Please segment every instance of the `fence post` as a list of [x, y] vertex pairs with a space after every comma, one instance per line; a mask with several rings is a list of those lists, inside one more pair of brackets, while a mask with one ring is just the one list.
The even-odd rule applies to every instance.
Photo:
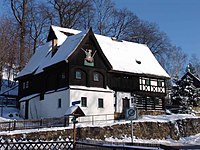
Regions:
[[66, 127], [66, 116], [64, 116], [64, 127]]
[[42, 119], [40, 119], [40, 127], [42, 127]]
[[16, 120], [14, 120], [13, 124], [14, 122], [13, 126], [13, 130], [17, 129], [16, 128]]
[[11, 121], [9, 121], [9, 131], [11, 131]]
[[92, 114], [92, 125], [94, 125], [94, 116]]

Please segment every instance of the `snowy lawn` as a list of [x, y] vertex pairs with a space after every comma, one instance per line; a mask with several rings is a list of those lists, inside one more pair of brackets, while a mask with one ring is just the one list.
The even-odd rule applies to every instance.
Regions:
[[12, 120], [21, 120], [23, 119], [19, 117], [19, 110], [17, 108], [11, 107], [0, 107], [0, 122]]
[[[184, 144], [199, 145], [200, 147], [200, 132], [199, 134], [195, 134], [197, 135], [182, 138], [179, 140], [168, 139], [162, 140], [164, 139], [154, 139], [148, 140], [140, 139], [136, 139], [134, 136], [133, 139], [133, 143], [144, 143], [159, 144], [168, 144], [179, 145]], [[110, 137], [108, 138], [106, 138], [105, 141], [110, 142], [120, 142], [124, 143], [129, 142], [130, 144], [131, 140], [131, 137], [126, 137], [123, 139], [118, 139]]]

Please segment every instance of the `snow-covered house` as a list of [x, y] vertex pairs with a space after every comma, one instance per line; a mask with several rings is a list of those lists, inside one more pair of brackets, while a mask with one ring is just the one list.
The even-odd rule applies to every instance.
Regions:
[[35, 118], [48, 117], [63, 116], [68, 107], [72, 106], [72, 102], [76, 103], [80, 101], [79, 105], [86, 115], [98, 115], [111, 114], [114, 118], [114, 114], [120, 115], [124, 115], [127, 108], [131, 107], [133, 105], [139, 109], [148, 110], [164, 109], [164, 98], [166, 93], [165, 80], [169, 78], [169, 76], [159, 63], [146, 45], [139, 44], [125, 41], [118, 41], [113, 38], [95, 34], [93, 33], [92, 28], [85, 32], [53, 26], [51, 26], [50, 29], [46, 44], [39, 48], [22, 71], [18, 74], [17, 78], [19, 81], [19, 98], [21, 114], [24, 118]]

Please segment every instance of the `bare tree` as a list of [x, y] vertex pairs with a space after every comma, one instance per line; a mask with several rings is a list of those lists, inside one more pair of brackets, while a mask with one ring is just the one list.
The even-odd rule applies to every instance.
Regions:
[[121, 39], [125, 39], [130, 35], [131, 31], [138, 27], [140, 21], [138, 17], [134, 14], [128, 10], [126, 9], [116, 9], [110, 18], [111, 22], [111, 29], [110, 33], [106, 33], [109, 34], [113, 37], [120, 40]]
[[51, 21], [49, 17], [49, 14], [45, 13], [47, 12], [46, 10], [48, 9], [44, 3], [36, 3], [36, 1], [32, 0], [30, 0], [30, 2], [29, 13], [27, 14], [28, 18], [27, 29], [29, 33], [30, 38], [32, 39], [30, 43], [34, 53], [37, 47], [43, 44], [45, 39], [45, 31], [47, 32], [48, 28], [49, 30], [49, 25]]
[[185, 71], [185, 67], [187, 62], [187, 58], [188, 56], [184, 53], [180, 47], [172, 46], [171, 46], [167, 52], [164, 58], [163, 57], [164, 62], [163, 65], [166, 69], [170, 75], [172, 79], [175, 78], [180, 77]]
[[92, 1], [89, 1], [87, 5], [81, 10], [80, 17], [80, 25], [82, 25], [76, 28], [81, 29], [82, 29], [86, 30], [90, 28], [91, 27], [93, 27], [95, 22], [95, 17], [94, 19], [95, 15], [95, 9], [93, 5]]
[[60, 24], [61, 27], [65, 27], [72, 28], [78, 26], [80, 24], [80, 20], [81, 12], [84, 8], [88, 6], [89, 2], [89, 0], [49, 0], [49, 1], [53, 6], [56, 11], [57, 11]]
[[192, 54], [190, 60], [189, 61], [195, 69], [197, 75], [200, 76], [200, 59], [196, 56], [198, 55]]
[[16, 51], [20, 48], [18, 47], [19, 43], [19, 39], [18, 41], [19, 33], [17, 32], [19, 28], [12, 23], [12, 19], [4, 17], [1, 17], [0, 28], [0, 48], [1, 46], [0, 53], [1, 53], [0, 58], [0, 71], [1, 75], [0, 75], [2, 78], [2, 73], [6, 74], [8, 83], [7, 85], [10, 87], [12, 86], [10, 80], [13, 75], [14, 72], [17, 71], [16, 69], [18, 65], [17, 64], [19, 63], [18, 58], [18, 51]]
[[153, 23], [150, 23], [145, 21], [141, 21], [139, 26], [134, 30], [132, 30], [131, 34], [128, 38], [128, 40], [139, 43], [146, 44], [151, 50], [154, 55], [158, 57], [167, 51], [168, 51], [168, 47], [171, 47], [170, 42], [166, 33], [160, 31], [157, 25]]
[[20, 70], [22, 69], [25, 64], [25, 60], [24, 56], [25, 50], [25, 44], [26, 28], [26, 20], [27, 10], [28, 0], [12, 0], [10, 1], [11, 3], [11, 8], [15, 18], [19, 25], [20, 29]]
[[95, 28], [97, 33], [103, 35], [105, 35], [111, 31], [111, 25], [110, 18], [114, 13], [115, 7], [114, 3], [110, 0], [94, 0], [94, 4], [96, 12], [96, 17], [95, 15], [96, 23]]

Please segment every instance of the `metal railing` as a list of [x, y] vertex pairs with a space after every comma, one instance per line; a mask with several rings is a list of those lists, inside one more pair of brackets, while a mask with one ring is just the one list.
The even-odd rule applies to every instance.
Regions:
[[[17, 120], [2, 122], [0, 122], [0, 131], [10, 131], [14, 130], [31, 129], [43, 128], [54, 127], [66, 127], [73, 123], [71, 121], [72, 117], [64, 116], [62, 117], [46, 118], [34, 120]], [[112, 123], [114, 122], [114, 115], [112, 114], [105, 114], [103, 115], [90, 115], [78, 118], [78, 122], [83, 125], [99, 125], [103, 124]]]

